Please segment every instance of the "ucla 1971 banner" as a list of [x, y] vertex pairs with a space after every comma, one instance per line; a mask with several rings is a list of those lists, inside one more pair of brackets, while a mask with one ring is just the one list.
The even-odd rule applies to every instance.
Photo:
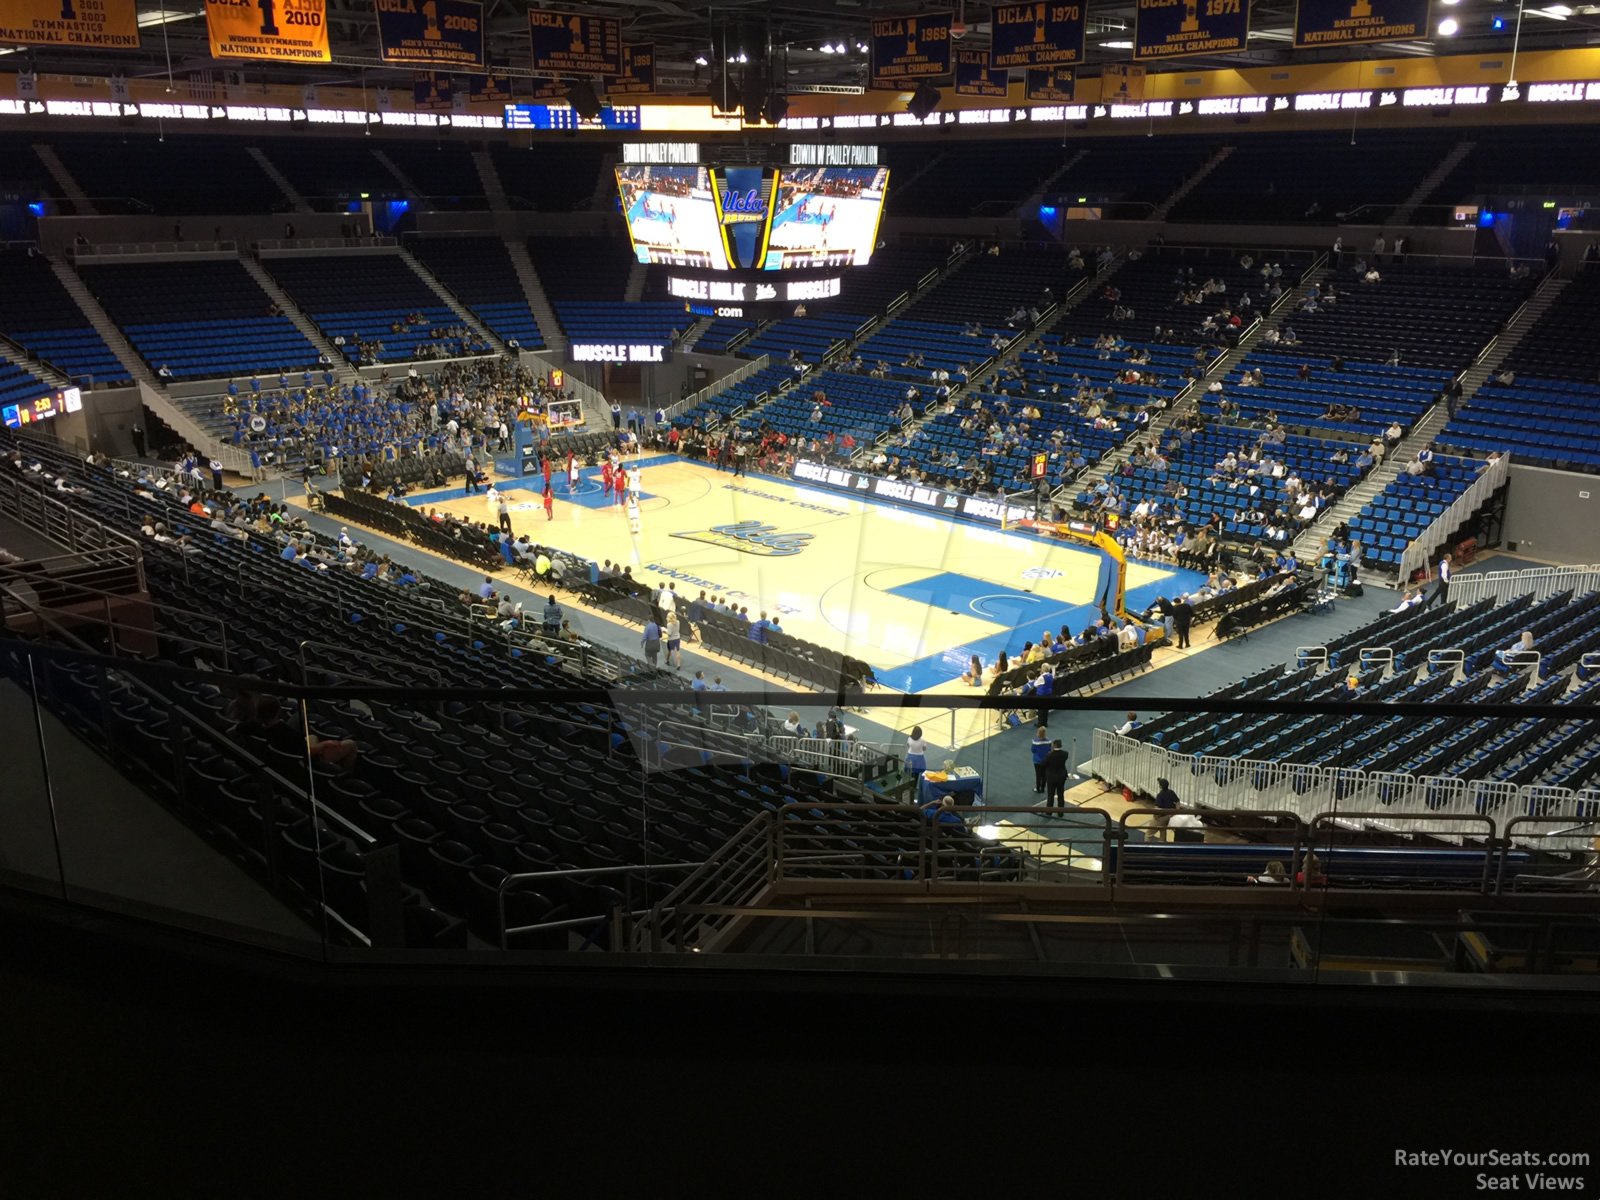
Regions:
[[1138, 0], [1136, 13], [1134, 57], [1140, 61], [1244, 50], [1247, 41], [1249, 20], [1249, 0]]
[[1293, 44], [1297, 48], [1372, 43], [1429, 36], [1429, 0], [1298, 0]]
[[619, 76], [606, 79], [603, 86], [607, 97], [615, 97], [641, 95], [654, 95], [655, 88], [654, 44], [624, 45], [622, 49], [623, 70]]
[[1073, 103], [1075, 90], [1075, 71], [1070, 68], [1037, 68], [1026, 71], [1025, 97], [1029, 102]]
[[1079, 64], [1083, 59], [1085, 35], [1085, 2], [1060, 3], [1042, 0], [1036, 3], [995, 5], [992, 9], [991, 66], [997, 69]]
[[386, 62], [408, 64], [432, 64], [482, 69], [485, 64], [485, 40], [482, 4], [477, 0], [374, 0], [377, 19], [381, 58]]
[[206, 0], [205, 9], [212, 58], [236, 58], [286, 62], [331, 62], [325, 0]]
[[140, 42], [135, 0], [5, 0], [0, 5], [0, 43], [81, 47], [99, 49], [138, 49]]
[[535, 72], [557, 75], [580, 75], [619, 76], [623, 74], [621, 22], [619, 18], [546, 11], [535, 9], [529, 12], [530, 33], [532, 46], [532, 67]]
[[871, 60], [870, 85], [877, 89], [900, 89], [924, 80], [942, 79], [951, 73], [951, 30], [953, 13], [942, 13], [874, 19], [871, 26], [870, 49]]
[[989, 53], [984, 50], [956, 49], [955, 54], [954, 70], [955, 74], [954, 91], [956, 95], [1003, 99], [1008, 95], [1009, 73], [1003, 69], [992, 69], [989, 64]]

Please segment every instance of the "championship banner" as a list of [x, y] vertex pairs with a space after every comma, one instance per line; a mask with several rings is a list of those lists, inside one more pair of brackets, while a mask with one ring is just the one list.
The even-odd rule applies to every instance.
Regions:
[[527, 81], [531, 86], [531, 98], [537, 100], [546, 100], [565, 101], [567, 94], [567, 85], [557, 78], [532, 78]]
[[256, 59], [278, 62], [330, 62], [331, 58], [325, 0], [205, 0], [205, 10], [212, 58]]
[[654, 44], [626, 45], [622, 47], [623, 71], [619, 76], [607, 78], [604, 83], [605, 94], [610, 97], [653, 95], [655, 90]]
[[1025, 99], [1030, 102], [1069, 103], [1074, 102], [1075, 84], [1075, 71], [1070, 68], [1040, 68], [1026, 71]]
[[107, 49], [138, 49], [140, 41], [135, 0], [6, 0], [0, 7], [0, 43]]
[[472, 76], [469, 81], [469, 94], [473, 102], [502, 103], [510, 101], [513, 97], [511, 77], [492, 69], [489, 74]]
[[559, 76], [581, 75], [618, 76], [623, 75], [621, 22], [619, 18], [543, 11], [535, 9], [529, 12], [530, 34], [532, 46], [532, 69], [536, 72]]
[[1077, 64], [1083, 60], [1085, 36], [1085, 5], [1081, 0], [1077, 3], [1056, 3], [1040, 0], [1036, 3], [997, 5], [991, 9], [992, 27], [990, 65], [995, 69]]
[[1193, 55], [1225, 53], [1244, 49], [1247, 41], [1249, 20], [1249, 0], [1137, 0], [1133, 58], [1137, 60], [1153, 60]]
[[453, 80], [450, 75], [431, 72], [415, 72], [413, 76], [413, 97], [414, 107], [421, 109], [447, 109], [451, 107], [453, 91]]
[[1138, 104], [1144, 101], [1146, 71], [1143, 66], [1124, 64], [1107, 64], [1102, 70], [1102, 93], [1100, 98], [1101, 104]]
[[989, 62], [989, 52], [982, 50], [957, 49], [955, 53], [954, 72], [954, 91], [955, 95], [1002, 99], [1008, 96], [1009, 73], [1003, 69], [991, 69]]
[[1297, 48], [1311, 48], [1429, 37], [1429, 0], [1298, 0], [1293, 45]]
[[945, 12], [873, 20], [871, 26], [870, 49], [870, 87], [875, 89], [902, 90], [919, 82], [948, 76], [951, 71], [951, 28], [954, 14]]
[[486, 62], [483, 12], [480, 0], [374, 0], [381, 58], [384, 62], [404, 64], [429, 64], [482, 69]]

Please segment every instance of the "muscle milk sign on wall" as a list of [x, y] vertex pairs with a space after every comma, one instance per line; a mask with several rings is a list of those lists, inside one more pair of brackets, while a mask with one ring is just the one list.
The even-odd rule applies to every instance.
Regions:
[[5, 0], [0, 5], [0, 43], [112, 49], [138, 49], [140, 42], [135, 0]]
[[206, 0], [205, 7], [212, 58], [237, 58], [284, 62], [330, 62], [331, 58], [324, 0]]
[[375, 0], [381, 56], [384, 62], [482, 68], [485, 64], [483, 9], [479, 0]]

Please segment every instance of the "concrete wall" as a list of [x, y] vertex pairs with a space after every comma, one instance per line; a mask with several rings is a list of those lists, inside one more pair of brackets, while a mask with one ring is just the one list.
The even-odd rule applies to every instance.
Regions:
[[1600, 563], [1600, 476], [1557, 471], [1538, 467], [1512, 466], [1503, 538], [1508, 548], [1537, 559], [1564, 564]]
[[123, 387], [83, 392], [83, 409], [78, 413], [62, 415], [43, 427], [44, 431], [76, 447], [86, 454], [90, 451], [102, 452], [114, 457], [131, 457], [135, 451], [131, 430], [134, 425], [141, 424], [148, 430], [150, 426], [143, 414], [138, 388]]
[[283, 238], [286, 222], [293, 224], [297, 238], [339, 238], [342, 226], [354, 221], [367, 230], [365, 215], [295, 213], [283, 214], [192, 216], [181, 217], [138, 215], [77, 217], [73, 216], [50, 217], [39, 219], [39, 237], [45, 253], [54, 255], [65, 251], [80, 232], [90, 244], [172, 242], [175, 224], [181, 222], [183, 235], [190, 241], [234, 241], [243, 246], [257, 241]]

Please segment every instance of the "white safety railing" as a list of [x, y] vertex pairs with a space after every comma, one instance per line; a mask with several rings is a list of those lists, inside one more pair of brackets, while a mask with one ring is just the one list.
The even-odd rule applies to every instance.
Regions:
[[770, 355], [764, 354], [744, 365], [729, 375], [722, 377], [687, 397], [667, 407], [666, 411], [670, 419], [708, 399], [712, 396], [725, 391], [749, 378], [770, 365], [771, 361]]
[[1488, 597], [1499, 605], [1522, 596], [1528, 596], [1532, 604], [1569, 590], [1579, 594], [1600, 589], [1600, 565], [1576, 565], [1565, 567], [1541, 567], [1515, 571], [1509, 570], [1457, 576], [1451, 582], [1449, 596], [1462, 608]]
[[1509, 455], [1503, 455], [1497, 460], [1488, 464], [1470, 486], [1420, 533], [1403, 551], [1399, 562], [1398, 579], [1403, 583], [1419, 570], [1427, 570], [1436, 553], [1446, 542], [1507, 480], [1510, 466]]
[[[1491, 818], [1500, 823], [1522, 814], [1581, 818], [1600, 805], [1600, 789], [1526, 785], [1490, 780], [1472, 780], [1449, 776], [1416, 776], [1411, 774], [1181, 753], [1107, 730], [1095, 730], [1090, 769], [1095, 776], [1150, 797], [1161, 787], [1157, 780], [1167, 779], [1185, 806], [1238, 811], [1295, 812], [1308, 819], [1312, 814], [1343, 811], [1366, 814], [1386, 809], [1431, 813], [1441, 818]], [[1364, 815], [1358, 824], [1384, 824]]]
[[769, 748], [782, 760], [827, 774], [848, 778], [859, 778], [864, 768], [878, 764], [891, 755], [887, 747], [861, 741], [779, 736], [771, 739]]

